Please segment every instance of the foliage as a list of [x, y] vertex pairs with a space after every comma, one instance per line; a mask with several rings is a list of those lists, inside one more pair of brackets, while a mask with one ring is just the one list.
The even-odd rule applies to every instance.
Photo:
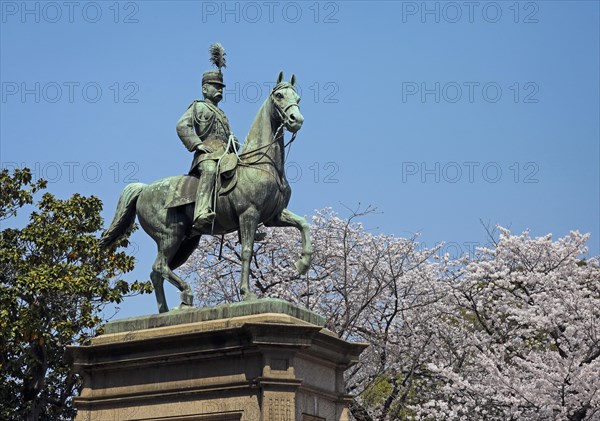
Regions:
[[[99, 313], [105, 304], [121, 302], [123, 295], [151, 291], [149, 284], [136, 282], [131, 284], [117, 278], [133, 269], [133, 258], [115, 250], [101, 250], [94, 234], [102, 227], [101, 202], [95, 197], [86, 198], [76, 194], [67, 200], [60, 200], [46, 192], [37, 205], [37, 210], [31, 213], [28, 224], [21, 229], [5, 228], [0, 233], [0, 420], [59, 420], [72, 418], [71, 396], [78, 391], [80, 380], [71, 370], [64, 358], [66, 347], [84, 343], [99, 331], [102, 322]], [[11, 174], [5, 169], [0, 175], [0, 221], [16, 216], [20, 208], [33, 202], [33, 195], [47, 184], [43, 181], [32, 182], [30, 170], [22, 169]]]
[[[476, 414], [481, 419], [549, 419], [574, 420], [597, 419], [600, 415], [600, 271], [597, 258], [582, 262], [580, 257], [587, 251], [584, 245], [589, 236], [574, 232], [554, 242], [550, 235], [533, 239], [526, 232], [518, 236], [510, 235], [508, 230], [500, 228], [500, 238], [492, 247], [479, 249], [479, 254], [472, 262], [467, 259], [456, 263], [452, 276], [442, 280], [447, 284], [449, 293], [445, 303], [449, 316], [440, 321], [442, 333], [436, 344], [440, 351], [428, 367], [443, 386], [432, 394], [431, 399], [420, 412], [440, 418], [454, 418]], [[444, 343], [452, 343], [453, 351]]]
[[[299, 276], [292, 263], [301, 249], [297, 232], [290, 229], [266, 229], [268, 241], [257, 244], [251, 275], [260, 296], [270, 296], [286, 299], [326, 316], [326, 326], [344, 339], [370, 343], [370, 347], [362, 354], [361, 363], [347, 372], [348, 392], [367, 397], [367, 403], [379, 409], [365, 409], [361, 400], [355, 401], [353, 412], [386, 414], [393, 410], [397, 412], [417, 395], [415, 377], [427, 360], [426, 349], [427, 337], [420, 333], [430, 321], [417, 319], [407, 335], [405, 314], [412, 312], [419, 314], [420, 309], [441, 298], [435, 282], [435, 267], [426, 263], [436, 250], [419, 250], [419, 244], [415, 241], [382, 234], [375, 235], [367, 230], [357, 219], [374, 211], [370, 208], [345, 220], [340, 218], [330, 208], [318, 212], [312, 219], [311, 233], [314, 252], [311, 268], [305, 276]], [[218, 260], [220, 245], [218, 238], [201, 243], [199, 252], [195, 253], [182, 268], [184, 274], [196, 281], [196, 294], [201, 306], [240, 300], [237, 284], [239, 276], [239, 249], [235, 235], [224, 238], [222, 260]], [[403, 353], [396, 352], [402, 347]]]
[[[541, 419], [590, 420], [600, 417], [600, 342], [598, 334], [600, 323], [600, 268], [597, 259], [581, 260], [588, 236], [574, 232], [556, 242], [549, 236], [531, 239], [527, 232], [515, 237], [500, 227], [500, 238], [471, 258], [450, 259], [448, 255], [438, 256], [435, 250], [422, 250], [416, 240], [369, 232], [356, 220], [373, 211], [369, 209], [342, 220], [330, 209], [319, 211], [312, 219], [311, 233], [315, 252], [311, 269], [305, 276], [298, 276], [292, 264], [300, 250], [299, 234], [291, 229], [265, 229], [267, 241], [256, 244], [251, 276], [260, 296], [279, 297], [297, 303], [326, 316], [328, 328], [347, 340], [367, 342], [371, 345], [361, 356], [361, 362], [347, 371], [347, 389], [357, 397], [350, 407], [355, 420], [437, 419], [470, 419], [493, 420]], [[199, 249], [181, 269], [195, 284], [195, 293], [202, 306], [238, 301], [240, 249], [235, 236], [226, 236], [223, 244], [216, 238], [201, 242]]]

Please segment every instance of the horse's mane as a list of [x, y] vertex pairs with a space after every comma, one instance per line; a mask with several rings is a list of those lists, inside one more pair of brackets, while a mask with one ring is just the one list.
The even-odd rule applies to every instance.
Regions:
[[290, 88], [296, 92], [295, 86], [291, 84], [292, 83], [285, 81], [281, 81], [283, 82], [280, 82], [275, 86], [271, 92], [272, 93], [277, 90], [284, 88]]

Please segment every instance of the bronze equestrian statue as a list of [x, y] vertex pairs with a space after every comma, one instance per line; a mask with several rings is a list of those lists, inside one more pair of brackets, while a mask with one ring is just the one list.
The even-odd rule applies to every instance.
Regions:
[[193, 228], [200, 233], [202, 226], [213, 223], [215, 213], [211, 204], [217, 169], [218, 159], [227, 152], [236, 152], [239, 147], [238, 141], [232, 133], [227, 118], [218, 105], [222, 98], [224, 85], [221, 68], [226, 67], [225, 53], [223, 47], [218, 43], [210, 47], [211, 61], [219, 70], [209, 70], [204, 73], [202, 79], [202, 91], [204, 100], [196, 100], [188, 108], [180, 119], [177, 125], [177, 134], [187, 149], [195, 153], [189, 175], [200, 176], [194, 213]]
[[294, 264], [300, 273], [305, 273], [310, 265], [312, 253], [309, 225], [305, 219], [293, 213], [286, 208], [290, 200], [291, 190], [284, 171], [285, 148], [284, 141], [284, 128], [293, 133], [292, 141], [302, 126], [304, 118], [300, 112], [298, 104], [300, 98], [295, 89], [295, 75], [287, 83], [280, 72], [276, 85], [260, 108], [251, 127], [245, 143], [239, 154], [233, 153], [225, 154], [219, 158], [220, 163], [215, 185], [214, 204], [215, 216], [213, 222], [194, 229], [192, 225], [195, 213], [194, 196], [197, 188], [198, 178], [188, 175], [165, 178], [148, 185], [140, 183], [128, 184], [121, 194], [114, 219], [101, 238], [101, 246], [110, 247], [134, 225], [136, 214], [142, 227], [157, 243], [158, 252], [150, 277], [154, 286], [159, 312], [168, 312], [163, 286], [165, 278], [181, 291], [182, 306], [192, 306], [193, 298], [190, 286], [172, 271], [183, 264], [197, 247], [201, 234], [225, 234], [239, 230], [242, 247], [241, 293], [245, 301], [257, 298], [250, 290], [249, 283], [250, 264], [257, 227], [262, 222], [265, 226], [294, 227], [301, 231], [302, 245], [302, 257]]

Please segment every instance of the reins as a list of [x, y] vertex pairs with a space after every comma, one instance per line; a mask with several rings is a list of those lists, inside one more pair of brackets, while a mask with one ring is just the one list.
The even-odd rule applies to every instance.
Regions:
[[[281, 130], [285, 128], [285, 123], [289, 120], [286, 113], [288, 109], [294, 106], [298, 106], [298, 103], [290, 103], [284, 108], [279, 107], [273, 98], [274, 93], [282, 88], [291, 86], [286, 83], [281, 83], [274, 87], [270, 95], [271, 102], [278, 114], [281, 121], [281, 123], [274, 133], [272, 141], [266, 145], [254, 149], [240, 154], [236, 152], [239, 162], [248, 166], [256, 164], [267, 154], [272, 145], [278, 142], [278, 136]], [[265, 148], [267, 148], [255, 162], [245, 162], [241, 160], [244, 157], [250, 156]], [[298, 132], [294, 132], [290, 140], [284, 144], [284, 151], [296, 138]], [[284, 164], [287, 158], [284, 152]]]
[[[283, 130], [285, 130], [285, 123], [289, 120], [285, 114], [288, 109], [294, 106], [298, 106], [298, 102], [289, 104], [284, 108], [279, 107], [272, 96], [280, 89], [292, 86], [286, 83], [280, 83], [274, 87], [269, 97], [271, 102], [278, 114], [281, 122], [273, 135], [272, 141], [267, 144], [246, 152], [240, 154], [237, 149], [233, 144], [235, 141], [233, 134], [230, 134], [225, 150], [217, 161], [217, 169], [219, 168], [223, 159], [232, 149], [236, 155], [239, 165], [248, 167], [260, 164], [262, 159], [267, 155], [270, 149], [278, 140], [279, 135], [283, 136]], [[287, 155], [284, 150], [289, 147], [296, 138], [298, 132], [295, 132], [287, 143], [283, 145], [284, 153], [284, 165], [287, 159]], [[243, 160], [244, 157], [251, 156], [266, 148], [259, 157], [254, 162], [248, 162]], [[218, 193], [216, 187], [213, 191], [213, 205], [216, 211]], [[280, 170], [275, 168], [280, 178], [284, 172], [284, 167]], [[217, 181], [218, 173], [218, 169], [215, 174], [215, 182]], [[214, 220], [210, 231], [212, 232], [214, 228]]]

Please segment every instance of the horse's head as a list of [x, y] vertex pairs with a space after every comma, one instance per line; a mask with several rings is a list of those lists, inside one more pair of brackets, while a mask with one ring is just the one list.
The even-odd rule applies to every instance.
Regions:
[[283, 123], [288, 130], [293, 133], [297, 132], [303, 124], [304, 118], [300, 112], [299, 107], [300, 98], [295, 89], [295, 76], [293, 74], [289, 83], [283, 81], [283, 72], [280, 72], [278, 78], [276, 86], [273, 89], [270, 96], [272, 102], [277, 113], [276, 117], [280, 124]]

